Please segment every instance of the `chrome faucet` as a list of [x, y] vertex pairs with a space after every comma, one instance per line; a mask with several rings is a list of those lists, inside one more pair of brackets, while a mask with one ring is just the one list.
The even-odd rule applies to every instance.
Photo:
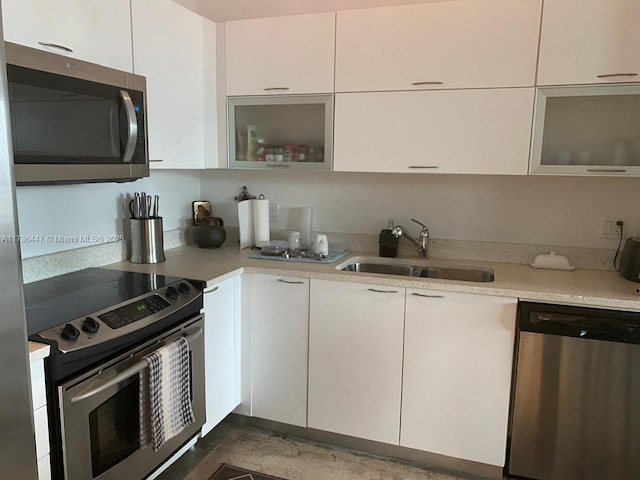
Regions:
[[429, 234], [427, 226], [420, 222], [412, 218], [411, 220], [416, 223], [423, 227], [422, 228], [417, 238], [417, 239], [408, 234], [402, 226], [398, 225], [392, 230], [392, 234], [397, 238], [399, 238], [403, 236], [414, 244], [418, 250], [418, 254], [419, 258], [428, 258], [428, 248]]

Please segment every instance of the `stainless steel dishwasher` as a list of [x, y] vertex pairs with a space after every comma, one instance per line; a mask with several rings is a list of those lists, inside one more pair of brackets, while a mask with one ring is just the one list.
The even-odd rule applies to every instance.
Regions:
[[522, 302], [519, 305], [517, 354], [510, 428], [507, 471], [510, 477], [544, 480], [621, 480], [640, 478], [640, 313]]

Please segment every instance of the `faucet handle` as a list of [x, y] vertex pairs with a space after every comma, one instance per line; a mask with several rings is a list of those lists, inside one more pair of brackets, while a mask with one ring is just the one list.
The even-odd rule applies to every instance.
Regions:
[[420, 225], [424, 228], [427, 228], [427, 226], [421, 222], [413, 218], [411, 218], [411, 222], [412, 221]]

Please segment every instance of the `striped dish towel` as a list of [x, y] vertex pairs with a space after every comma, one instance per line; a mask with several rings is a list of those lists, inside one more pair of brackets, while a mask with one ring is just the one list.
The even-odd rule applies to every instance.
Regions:
[[142, 370], [140, 374], [140, 443], [142, 449], [151, 445], [156, 452], [169, 440], [180, 433], [187, 426], [195, 421], [190, 400], [189, 348], [187, 340], [182, 337], [172, 343], [162, 347], [142, 358], [148, 363], [148, 368]]

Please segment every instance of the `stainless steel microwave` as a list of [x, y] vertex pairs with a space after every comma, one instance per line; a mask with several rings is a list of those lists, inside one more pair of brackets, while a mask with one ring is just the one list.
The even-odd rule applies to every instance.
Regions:
[[47, 183], [126, 182], [149, 176], [146, 118], [146, 81], [145, 77], [6, 42], [6, 51], [10, 115], [16, 184], [23, 185]]

